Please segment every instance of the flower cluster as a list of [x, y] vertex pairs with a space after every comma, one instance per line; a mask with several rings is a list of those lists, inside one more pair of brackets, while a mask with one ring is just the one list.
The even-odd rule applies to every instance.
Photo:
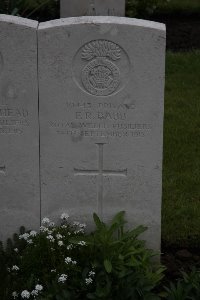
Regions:
[[[33, 239], [31, 239], [37, 236], [37, 232], [35, 231], [30, 231], [30, 233], [26, 233], [19, 235], [19, 239], [21, 240], [25, 240], [28, 244], [32, 244], [33, 243]], [[13, 249], [17, 252], [18, 252], [18, 249]]]
[[63, 283], [67, 280], [68, 276], [69, 275], [63, 274], [59, 276], [58, 281], [59, 282]]
[[93, 281], [93, 277], [95, 276], [95, 272], [94, 271], [90, 271], [88, 274], [88, 278], [85, 279], [86, 286], [87, 285], [88, 285], [92, 283]]
[[[12, 239], [7, 243], [5, 252], [0, 243], [0, 251], [3, 255], [3, 261], [0, 252], [1, 269], [0, 296], [10, 300], [71, 299], [96, 299], [99, 294], [101, 299], [128, 299], [131, 294], [138, 295], [138, 283], [133, 278], [139, 280], [141, 294], [145, 294], [145, 299], [156, 299], [160, 297], [154, 297], [155, 281], [155, 276], [162, 278], [163, 269], [152, 265], [151, 262], [154, 253], [145, 248], [144, 242], [137, 238], [139, 234], [145, 231], [144, 227], [140, 226], [132, 230], [125, 231], [123, 225], [125, 222], [124, 216], [125, 212], [120, 212], [114, 218], [111, 224], [107, 224], [100, 220], [100, 218], [94, 213], [94, 221], [97, 229], [90, 233], [82, 233], [86, 225], [75, 221], [73, 224], [68, 214], [64, 213], [60, 216], [60, 225], [56, 225], [46, 216], [42, 221], [40, 231], [31, 231], [25, 232], [24, 226], [20, 228], [20, 235], [14, 234]], [[137, 249], [137, 259], [135, 256], [132, 249]], [[126, 277], [120, 276], [126, 268]], [[133, 268], [133, 262], [137, 264], [137, 268]], [[1, 285], [3, 288], [3, 294], [1, 291]], [[150, 287], [147, 292], [146, 286]]]
[[83, 233], [86, 231], [84, 229], [86, 228], [86, 224], [77, 222], [76, 220], [74, 223], [73, 221], [73, 226], [77, 229], [73, 232], [76, 234]]
[[77, 263], [74, 259], [74, 262], [71, 257], [67, 257], [66, 259], [65, 257], [65, 263], [68, 264], [76, 265]]
[[[40, 291], [41, 293], [43, 289], [43, 286], [39, 284], [37, 284], [34, 289], [35, 290], [30, 291], [26, 290], [23, 290], [20, 295], [22, 299], [27, 299], [31, 298], [32, 295], [33, 297], [34, 298], [39, 295]], [[12, 297], [15, 299], [17, 299], [19, 295], [15, 290], [12, 294]]]
[[[40, 245], [40, 241], [42, 241], [42, 245], [46, 247], [45, 253], [48, 253], [53, 258], [54, 263], [52, 264], [50, 257], [49, 269], [48, 276], [52, 278], [53, 281], [63, 285], [66, 281], [70, 282], [76, 274], [80, 274], [80, 266], [77, 259], [77, 255], [81, 250], [81, 248], [87, 245], [83, 238], [84, 231], [86, 224], [76, 221], [70, 224], [69, 221], [70, 216], [66, 213], [62, 213], [60, 217], [61, 221], [61, 225], [57, 226], [47, 216], [42, 219], [40, 230], [38, 233], [34, 230], [19, 235], [19, 240], [22, 240], [29, 244], [29, 251]], [[46, 291], [41, 284], [37, 284], [31, 291], [25, 284], [23, 291], [13, 291], [12, 294], [13, 299], [34, 299], [41, 297], [41, 293]], [[95, 273], [91, 270], [86, 278], [83, 279], [86, 285], [92, 284]], [[9, 268], [10, 273], [16, 276], [19, 269], [22, 273], [21, 266], [14, 265]], [[18, 248], [14, 248], [15, 255], [21, 257]], [[36, 282], [44, 282], [45, 287], [45, 281], [39, 277], [35, 277]], [[60, 265], [57, 264], [57, 258], [59, 256], [58, 261]]]

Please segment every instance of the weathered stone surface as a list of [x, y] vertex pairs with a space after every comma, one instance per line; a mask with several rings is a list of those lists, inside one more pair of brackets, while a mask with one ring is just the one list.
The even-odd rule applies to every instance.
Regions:
[[160, 248], [161, 210], [162, 153], [163, 119], [165, 41], [165, 28], [163, 24], [140, 20], [114, 17], [82, 17], [64, 19], [42, 23], [39, 27], [39, 57], [40, 113], [41, 137], [42, 216], [48, 216], [55, 219], [59, 216], [61, 212], [66, 211], [74, 218], [91, 223], [91, 214], [95, 211], [107, 222], [118, 211], [125, 210], [130, 225], [143, 224], [150, 228], [144, 237], [148, 240], [148, 245], [156, 250]]
[[88, 16], [125, 16], [125, 0], [73, 0], [61, 0], [60, 3], [60, 14], [62, 18], [67, 17]]
[[35, 228], [39, 227], [40, 208], [39, 187], [39, 139], [38, 116], [38, 96], [37, 73], [37, 31], [38, 23], [30, 20], [6, 15], [0, 15], [0, 240], [4, 240], [19, 229], [20, 225], [24, 225], [28, 228]]

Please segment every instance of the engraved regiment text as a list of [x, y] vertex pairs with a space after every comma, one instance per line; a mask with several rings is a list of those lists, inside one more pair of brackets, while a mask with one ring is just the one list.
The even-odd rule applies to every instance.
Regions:
[[96, 103], [92, 102], [83, 103], [71, 102], [66, 102], [66, 110], [69, 114], [68, 113], [68, 118], [61, 120], [49, 120], [49, 127], [53, 130], [58, 134], [63, 134], [70, 137], [80, 138], [84, 137], [119, 138], [143, 138], [149, 134], [152, 128], [151, 124], [147, 123], [143, 120], [139, 122], [133, 119], [130, 121], [129, 114], [131, 114], [135, 108], [134, 104], [129, 105], [123, 104], [114, 104], [110, 102], [100, 102]]

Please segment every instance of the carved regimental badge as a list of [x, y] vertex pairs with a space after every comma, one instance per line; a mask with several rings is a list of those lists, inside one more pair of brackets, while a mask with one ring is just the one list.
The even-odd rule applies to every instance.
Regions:
[[121, 51], [119, 46], [112, 42], [103, 40], [98, 41], [93, 41], [85, 45], [82, 51], [82, 59], [89, 62], [82, 71], [82, 81], [85, 88], [88, 92], [94, 95], [101, 96], [106, 96], [112, 94], [117, 88], [119, 84], [120, 80], [120, 70], [114, 62], [120, 59], [121, 55]]
[[[112, 41], [104, 40], [95, 40], [89, 42], [82, 47], [77, 53], [75, 57], [74, 66], [75, 79], [78, 84], [82, 88], [87, 92], [92, 95], [99, 96], [107, 96], [111, 95], [119, 90], [125, 83], [126, 76], [129, 71], [129, 61], [127, 56], [123, 49], [118, 45]], [[78, 76], [78, 71], [80, 72]]]

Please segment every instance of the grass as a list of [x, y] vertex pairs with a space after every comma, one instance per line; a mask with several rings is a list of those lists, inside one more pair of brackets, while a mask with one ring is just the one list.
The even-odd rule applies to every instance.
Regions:
[[193, 13], [200, 13], [200, 0], [168, 0], [170, 1], [159, 5], [159, 7], [158, 11], [164, 13], [173, 13], [171, 14], [178, 13], [184, 13], [188, 14]]
[[173, 245], [194, 247], [200, 244], [200, 51], [196, 51], [191, 53], [168, 53], [166, 64], [166, 83], [165, 106], [164, 143], [163, 201], [162, 220], [162, 236], [165, 244], [169, 246]]

